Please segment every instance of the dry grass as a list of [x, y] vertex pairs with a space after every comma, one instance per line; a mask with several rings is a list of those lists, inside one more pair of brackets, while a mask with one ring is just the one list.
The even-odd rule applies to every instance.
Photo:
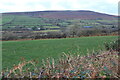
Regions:
[[[95, 52], [94, 52], [91, 54], [89, 54], [86, 56], [75, 55], [67, 54], [64, 53], [64, 55], [58, 58], [60, 59], [56, 60], [52, 59], [54, 58], [47, 58], [46, 60], [42, 60], [43, 65], [40, 67], [39, 67], [34, 64], [38, 63], [34, 60], [28, 61], [27, 62], [24, 58], [18, 65], [14, 66], [11, 70], [5, 70], [2, 72], [2, 76], [6, 78], [39, 78], [83, 78], [81, 79], [86, 78], [119, 78], [120, 76], [120, 75], [116, 74], [118, 73], [118, 52], [114, 51], [110, 50], [112, 51], [100, 51], [99, 53]], [[33, 65], [30, 65], [31, 64]]]

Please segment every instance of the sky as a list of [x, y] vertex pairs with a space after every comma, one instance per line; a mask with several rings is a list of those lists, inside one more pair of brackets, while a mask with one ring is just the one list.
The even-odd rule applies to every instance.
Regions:
[[18, 12], [33, 11], [38, 11], [53, 10], [89, 10], [98, 12], [110, 14], [115, 15], [119, 14], [118, 13], [118, 4], [119, 0], [0, 0], [0, 13], [7, 12]]

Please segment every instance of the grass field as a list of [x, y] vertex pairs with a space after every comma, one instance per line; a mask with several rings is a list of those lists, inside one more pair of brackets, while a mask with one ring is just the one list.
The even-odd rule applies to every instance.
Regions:
[[[80, 52], [77, 54], [85, 55], [86, 52], [87, 54], [87, 48], [90, 52], [91, 51], [94, 49], [95, 51], [97, 50], [104, 49], [104, 42], [109, 42], [114, 40], [117, 39], [117, 36], [99, 36], [95, 37], [88, 37], [74, 38], [58, 39], [54, 39], [38, 40], [21, 41], [3, 41], [2, 55], [3, 61], [3, 68], [7, 68], [6, 67], [10, 68], [14, 65], [12, 64], [17, 64], [19, 61], [21, 57], [23, 57], [28, 60], [35, 59], [39, 59], [37, 60], [41, 61], [41, 59], [44, 59], [48, 57], [53, 57], [57, 59], [59, 56], [63, 54], [63, 52], [67, 53], [72, 52], [70, 53], [75, 53]], [[40, 63], [41, 65], [41, 62], [39, 62]]]
[[37, 32], [59, 32], [61, 30], [43, 30], [39, 31], [32, 31], [36, 33]]
[[[7, 25], [2, 26], [4, 27], [9, 27], [7, 26], [12, 27], [14, 27], [19, 25], [20, 26], [25, 26], [28, 27], [26, 26], [32, 27], [36, 26], [37, 27], [39, 25], [51, 25], [53, 24], [48, 24], [43, 21], [45, 21], [44, 18], [36, 18], [28, 16], [22, 15], [2, 15], [2, 23]], [[8, 23], [11, 22], [10, 24], [5, 24]]]

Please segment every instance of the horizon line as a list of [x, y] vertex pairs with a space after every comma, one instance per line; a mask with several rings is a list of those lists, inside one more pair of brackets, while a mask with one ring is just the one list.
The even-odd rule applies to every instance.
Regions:
[[55, 12], [60, 11], [87, 11], [100, 13], [110, 15], [118, 16], [118, 14], [111, 14], [103, 12], [101, 12], [90, 10], [37, 10], [35, 11], [22, 11], [12, 12], [14, 11], [10, 12], [0, 12], [0, 13], [4, 14], [5, 13], [17, 13], [30, 12], [39, 12], [52, 11], [57, 11]]

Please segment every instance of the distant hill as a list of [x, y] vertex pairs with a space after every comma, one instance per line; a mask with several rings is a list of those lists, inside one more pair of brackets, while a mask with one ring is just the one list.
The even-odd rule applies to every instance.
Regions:
[[99, 20], [97, 19], [101, 20], [99, 19], [103, 20], [101, 19], [106, 20], [116, 20], [117, 18], [117, 16], [113, 15], [106, 14], [92, 11], [85, 10], [71, 11], [67, 10], [69, 11], [66, 10], [64, 11], [40, 11], [26, 12], [18, 12], [4, 13], [2, 14], [6, 14], [21, 15], [26, 15], [34, 17], [42, 18], [46, 18], [59, 19], [81, 19], [81, 20], [85, 19], [89, 20], [90, 19], [96, 19]]

